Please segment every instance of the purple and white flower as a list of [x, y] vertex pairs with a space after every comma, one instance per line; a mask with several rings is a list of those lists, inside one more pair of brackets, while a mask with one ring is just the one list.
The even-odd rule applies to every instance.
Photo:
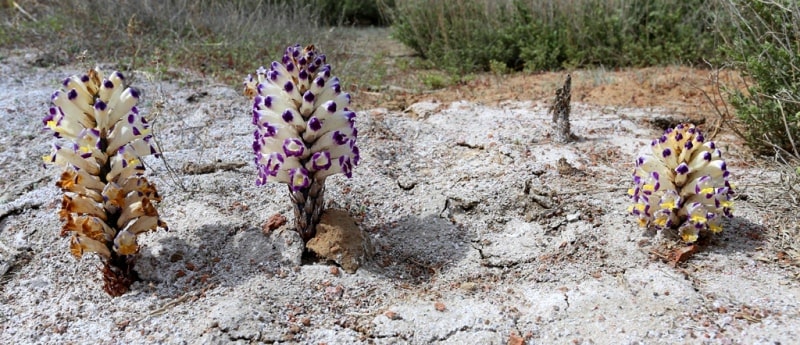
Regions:
[[160, 219], [154, 204], [161, 200], [154, 186], [143, 177], [145, 170], [140, 157], [158, 153], [152, 143], [149, 125], [136, 107], [140, 94], [136, 89], [125, 87], [123, 74], [114, 71], [107, 77], [97, 68], [82, 76], [72, 76], [64, 80], [62, 88], [51, 95], [52, 106], [43, 121], [44, 126], [58, 139], [51, 154], [43, 157], [45, 162], [63, 166], [64, 171], [56, 185], [65, 192], [59, 214], [64, 223], [62, 233], [72, 233], [70, 252], [78, 258], [88, 252], [96, 252], [103, 258], [105, 290], [114, 297], [125, 292], [132, 281], [129, 276], [134, 260], [124, 258], [139, 252], [136, 235], [168, 226]]
[[268, 181], [287, 183], [296, 207], [298, 229], [307, 241], [312, 235], [321, 210], [304, 206], [308, 204], [321, 205], [324, 182], [328, 176], [339, 173], [351, 178], [353, 167], [358, 164], [360, 157], [356, 143], [357, 133], [355, 126], [356, 113], [350, 109], [350, 95], [342, 91], [339, 80], [331, 75], [331, 67], [327, 64], [325, 55], [319, 54], [313, 46], [303, 47], [296, 45], [287, 48], [280, 62], [272, 62], [268, 68], [262, 67], [244, 80], [245, 94], [253, 98], [253, 123], [256, 127], [253, 146], [258, 174], [257, 185]]
[[641, 226], [652, 227], [659, 231], [667, 229], [677, 229], [684, 242], [694, 243], [703, 231], [714, 233], [722, 231], [721, 221], [723, 217], [732, 217], [733, 189], [729, 181], [730, 174], [718, 148], [714, 142], [706, 141], [700, 130], [691, 124], [682, 124], [665, 131], [664, 135], [651, 142], [652, 155], [645, 155], [637, 159], [633, 175], [634, 187], [628, 191], [634, 203], [628, 211], [635, 216]]

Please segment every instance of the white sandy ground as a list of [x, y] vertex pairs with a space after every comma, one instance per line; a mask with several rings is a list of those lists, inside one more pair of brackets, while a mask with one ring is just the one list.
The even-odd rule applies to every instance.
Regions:
[[[642, 231], [625, 212], [632, 160], [659, 131], [647, 125], [655, 110], [598, 108], [574, 103], [572, 130], [583, 139], [571, 145], [554, 145], [548, 138], [550, 126], [546, 105], [540, 102], [507, 102], [496, 108], [464, 102], [449, 104], [420, 103], [403, 113], [377, 109], [358, 111], [359, 143], [363, 158], [352, 179], [329, 178], [327, 196], [330, 206], [349, 210], [371, 241], [376, 253], [356, 274], [332, 273], [333, 264], [306, 260], [298, 266], [296, 238], [284, 233], [263, 234], [262, 225], [276, 212], [292, 217], [284, 185], [256, 187], [251, 148], [250, 103], [235, 89], [187, 74], [179, 81], [150, 81], [143, 72], [129, 76], [147, 97], [139, 106], [151, 116], [166, 159], [176, 173], [170, 173], [163, 161], [148, 157], [149, 175], [165, 199], [158, 208], [171, 229], [139, 237], [144, 246], [136, 268], [143, 280], [122, 297], [111, 298], [102, 291], [97, 257], [89, 256], [77, 261], [68, 252], [68, 239], [59, 237], [57, 167], [42, 167], [41, 156], [50, 152], [51, 136], [40, 128], [51, 94], [68, 74], [83, 73], [81, 66], [32, 68], [37, 52], [14, 51], [0, 61], [0, 174], [0, 338], [0, 344], [231, 344], [268, 343], [343, 344], [505, 344], [519, 335], [529, 344], [800, 344], [800, 286], [797, 267], [776, 262], [776, 247], [766, 240], [781, 226], [797, 226], [779, 219], [796, 219], [796, 210], [783, 202], [778, 172], [742, 159], [742, 147], [726, 144], [734, 182], [739, 186], [735, 216], [707, 248], [676, 268], [649, 253], [676, 240]], [[558, 171], [556, 161], [564, 157], [577, 171]], [[218, 170], [199, 174], [189, 163]]]

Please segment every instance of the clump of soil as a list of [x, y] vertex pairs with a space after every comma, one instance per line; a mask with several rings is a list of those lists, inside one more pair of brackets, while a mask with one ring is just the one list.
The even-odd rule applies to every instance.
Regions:
[[362, 232], [355, 220], [346, 211], [337, 209], [329, 209], [324, 212], [320, 222], [317, 226], [317, 235], [307, 243], [307, 248], [321, 257], [334, 262], [341, 266], [348, 273], [355, 273], [360, 266], [368, 258], [371, 251], [369, 242]]

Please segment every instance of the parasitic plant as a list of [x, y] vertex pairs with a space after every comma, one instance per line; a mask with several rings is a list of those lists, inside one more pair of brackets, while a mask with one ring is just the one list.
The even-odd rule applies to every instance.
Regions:
[[288, 184], [289, 193], [294, 205], [295, 227], [306, 243], [315, 235], [324, 205], [325, 180], [328, 176], [339, 173], [351, 178], [353, 167], [359, 163], [359, 150], [356, 144], [355, 112], [349, 109], [350, 95], [342, 91], [338, 78], [331, 76], [331, 66], [326, 63], [326, 56], [317, 52], [313, 45], [303, 48], [299, 44], [287, 48], [280, 62], [272, 62], [269, 69], [262, 67], [245, 79], [245, 94], [253, 98], [252, 121], [255, 127], [253, 147], [258, 174], [256, 185], [262, 185], [270, 181]]
[[681, 124], [672, 129], [667, 129], [663, 135], [651, 143], [652, 155], [641, 156], [637, 160], [633, 175], [635, 187], [628, 191], [634, 203], [628, 210], [638, 218], [639, 225], [654, 228], [659, 231], [667, 229], [676, 229], [684, 242], [691, 243], [696, 242], [700, 234], [707, 231], [714, 233], [722, 231], [721, 218], [732, 216], [732, 203], [733, 190], [728, 180], [729, 172], [719, 150], [713, 141], [706, 141], [699, 129], [690, 124]]
[[160, 228], [167, 229], [166, 223], [161, 220], [155, 206], [161, 199], [154, 185], [143, 176], [145, 168], [139, 157], [151, 154], [159, 155], [150, 142], [152, 138], [147, 121], [139, 112], [136, 106], [140, 95], [136, 89], [125, 87], [123, 75], [115, 71], [106, 78], [100, 70], [96, 68], [81, 76], [72, 76], [63, 81], [63, 89], [55, 92], [51, 98], [53, 104], [43, 122], [56, 138], [65, 139], [54, 144], [53, 154], [43, 157], [45, 162], [63, 166], [64, 170], [56, 184], [64, 192], [59, 216], [63, 222], [62, 235], [71, 234], [70, 252], [77, 258], [88, 252], [98, 253], [103, 262], [104, 291], [113, 296], [118, 296], [126, 292], [138, 276], [133, 269], [139, 248], [136, 238], [139, 234]]

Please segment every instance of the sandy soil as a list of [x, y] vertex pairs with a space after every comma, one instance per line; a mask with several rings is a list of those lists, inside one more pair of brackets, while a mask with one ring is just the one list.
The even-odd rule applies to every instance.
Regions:
[[[678, 68], [612, 72], [575, 72], [574, 78], [572, 129], [582, 139], [569, 145], [552, 144], [547, 102], [561, 75], [485, 77], [473, 83], [423, 95], [374, 92], [355, 95], [371, 106], [358, 112], [359, 142], [363, 158], [352, 179], [330, 178], [327, 185], [328, 207], [348, 210], [372, 245], [374, 252], [353, 275], [331, 263], [300, 257], [297, 237], [283, 230], [264, 231], [263, 226], [275, 214], [293, 217], [284, 185], [256, 187], [250, 149], [249, 102], [232, 88], [185, 73], [180, 80], [161, 81], [139, 72], [129, 76], [147, 97], [140, 107], [149, 112], [166, 160], [147, 159], [150, 177], [164, 197], [159, 209], [171, 230], [144, 235], [137, 270], [142, 279], [124, 296], [112, 299], [102, 291], [97, 257], [88, 256], [76, 261], [68, 252], [68, 239], [59, 237], [57, 168], [42, 166], [40, 157], [50, 151], [51, 137], [40, 129], [50, 95], [64, 77], [82, 72], [84, 66], [33, 67], [38, 51], [14, 51], [0, 61], [0, 118], [4, 130], [0, 140], [0, 192], [0, 344], [19, 344], [227, 344], [231, 343], [386, 344], [617, 344], [694, 343], [793, 344], [800, 340], [800, 298], [797, 205], [786, 192], [781, 167], [750, 156], [735, 137], [723, 132], [715, 139], [723, 146], [738, 190], [735, 216], [689, 260], [673, 265], [668, 257], [676, 239], [641, 230], [625, 212], [633, 160], [661, 130], [653, 119], [714, 119], [693, 88], [707, 72]], [[533, 80], [539, 80], [540, 97], [534, 91]]]

